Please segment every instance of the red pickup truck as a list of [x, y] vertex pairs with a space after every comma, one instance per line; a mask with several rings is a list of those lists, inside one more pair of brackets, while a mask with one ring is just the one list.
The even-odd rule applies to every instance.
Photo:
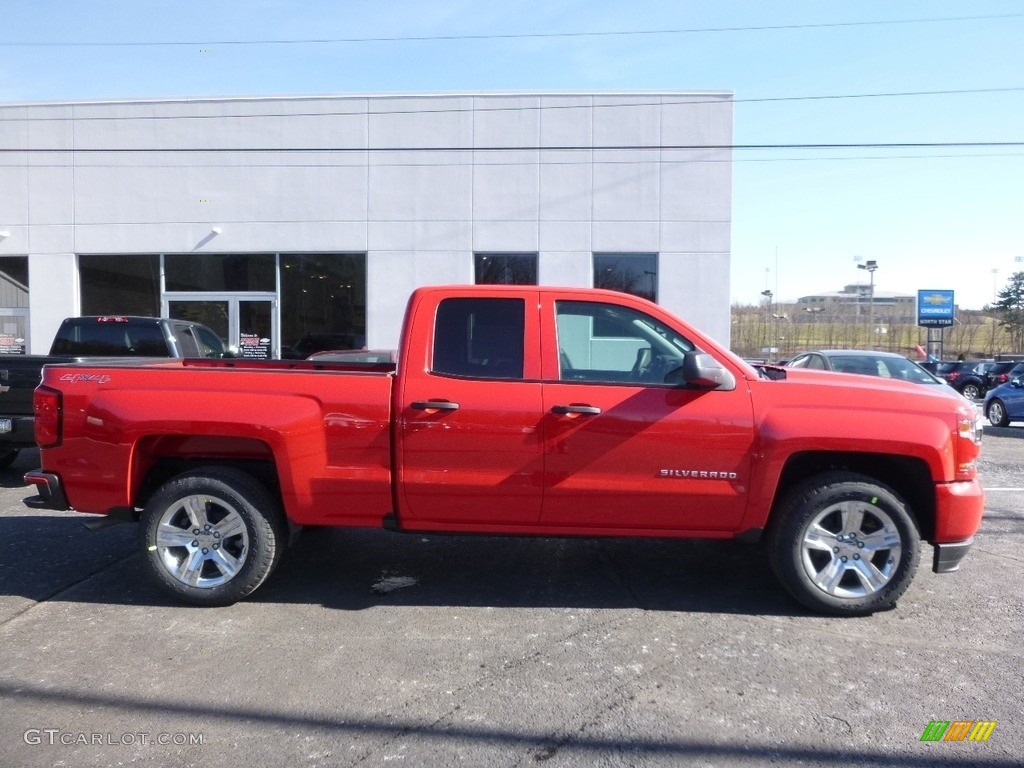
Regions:
[[199, 605], [228, 605], [252, 593], [272, 573], [291, 535], [299, 526], [373, 526], [399, 531], [547, 536], [624, 536], [764, 539], [778, 579], [798, 601], [820, 612], [858, 616], [893, 606], [914, 577], [924, 540], [935, 545], [934, 571], [956, 571], [980, 523], [985, 499], [976, 474], [981, 429], [973, 406], [953, 391], [872, 377], [799, 370], [758, 371], [655, 304], [611, 291], [514, 286], [457, 286], [418, 289], [408, 303], [397, 361], [348, 363], [308, 361], [184, 360], [47, 366], [34, 401], [42, 468], [25, 475], [39, 493], [25, 501], [30, 507], [74, 510], [139, 521], [147, 564], [159, 583], [178, 598]]

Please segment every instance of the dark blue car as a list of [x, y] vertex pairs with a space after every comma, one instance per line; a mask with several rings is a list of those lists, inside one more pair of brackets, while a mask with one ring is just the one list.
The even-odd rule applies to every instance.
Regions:
[[1024, 364], [1020, 364], [1011, 371], [1010, 380], [986, 392], [983, 407], [983, 411], [993, 426], [1004, 427], [1009, 425], [1013, 421], [1024, 421]]

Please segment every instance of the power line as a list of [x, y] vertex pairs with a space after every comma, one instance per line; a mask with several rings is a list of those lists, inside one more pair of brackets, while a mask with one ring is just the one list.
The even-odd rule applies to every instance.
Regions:
[[884, 26], [1011, 19], [1024, 17], [1024, 13], [1003, 14], [837, 22], [743, 26], [601, 31], [550, 32], [408, 36], [388, 36], [292, 39], [288, 38], [272, 38], [252, 40], [134, 41], [91, 41], [54, 42], [0, 41], [0, 47], [47, 48], [99, 48], [216, 46], [316, 45], [415, 42], [477, 41], [502, 40], [588, 38], [753, 32]]
[[[767, 157], [690, 157], [683, 159], [674, 158], [668, 162], [677, 165], [719, 165], [725, 163], [736, 165], [747, 163], [797, 163], [910, 160], [946, 160], [1010, 158], [1024, 157], [1024, 152], [964, 152], [939, 154], [839, 155]], [[127, 166], [110, 162], [93, 162], [77, 164], [81, 169], [124, 169], [179, 170], [186, 168], [217, 169], [231, 171], [259, 169], [271, 170], [318, 169], [324, 170], [367, 169], [364, 162], [343, 164], [324, 162], [292, 162], [270, 163], [247, 162], [243, 165], [236, 163], [205, 163], [200, 166], [153, 162], [138, 162]], [[442, 161], [404, 162], [384, 162], [373, 165], [373, 169], [424, 168], [429, 167], [463, 167], [467, 168], [540, 166], [537, 160], [509, 160], [497, 162], [476, 160], [465, 163], [453, 163]], [[596, 166], [635, 165], [635, 160], [592, 159], [582, 158], [576, 161], [545, 161], [543, 167], [592, 165]], [[72, 168], [73, 162], [35, 162], [5, 162], [0, 168]]]
[[[348, 117], [357, 118], [398, 115], [489, 113], [705, 105], [719, 105], [899, 98], [1016, 93], [1024, 92], [1024, 86], [909, 91], [738, 98], [727, 98], [728, 94], [679, 99], [670, 95], [661, 96], [659, 100], [563, 104], [542, 103], [537, 105], [477, 106], [475, 99], [506, 98], [533, 98], [547, 101], [583, 96], [594, 99], [595, 94], [550, 93], [528, 94], [452, 94], [454, 99], [474, 99], [473, 106], [438, 109], [407, 109], [351, 111], [341, 110], [281, 112], [154, 115], [73, 115], [0, 117], [0, 123], [77, 121], [158, 121], [321, 117]], [[193, 99], [128, 100], [122, 101], [42, 102], [23, 105], [0, 104], [0, 116], [6, 110], [22, 112], [25, 106], [101, 106], [112, 103], [148, 106], [155, 103], [200, 105], [230, 101], [258, 102], [280, 100], [274, 97], [230, 97], [223, 99], [200, 97]], [[414, 93], [382, 96], [368, 95], [336, 95], [289, 97], [290, 101], [351, 101], [387, 99], [419, 99], [422, 95]]]
[[22, 148], [0, 147], [0, 153], [71, 153], [90, 154], [103, 153], [126, 154], [161, 153], [192, 153], [211, 154], [244, 153], [262, 154], [271, 153], [291, 154], [300, 153], [382, 153], [386, 152], [451, 153], [479, 152], [484, 153], [517, 152], [559, 152], [670, 151], [752, 151], [785, 150], [890, 149], [897, 150], [955, 148], [973, 149], [982, 148], [1011, 148], [1024, 147], [1024, 141], [954, 141], [944, 142], [798, 143], [774, 144], [709, 144], [703, 145], [669, 144], [596, 145], [451, 146], [344, 147], [334, 146], [312, 147], [114, 147], [32, 147]]

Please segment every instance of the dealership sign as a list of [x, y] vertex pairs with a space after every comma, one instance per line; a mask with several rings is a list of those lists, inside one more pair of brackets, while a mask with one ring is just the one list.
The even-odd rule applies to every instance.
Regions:
[[917, 325], [925, 327], [939, 327], [952, 326], [954, 322], [954, 290], [919, 290], [917, 301]]

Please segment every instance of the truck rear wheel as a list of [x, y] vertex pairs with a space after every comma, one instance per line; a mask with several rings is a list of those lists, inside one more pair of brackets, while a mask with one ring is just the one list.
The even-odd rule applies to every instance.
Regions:
[[209, 467], [181, 475], [167, 482], [153, 495], [143, 510], [140, 522], [142, 542], [147, 562], [159, 585], [178, 599], [200, 606], [226, 606], [244, 598], [260, 586], [276, 566], [287, 540], [285, 520], [279, 503], [261, 483], [247, 473], [228, 467]]
[[19, 449], [7, 449], [9, 450], [0, 451], [0, 469], [6, 469], [16, 460], [19, 454]]
[[891, 608], [910, 585], [916, 571], [920, 554], [920, 537], [916, 525], [905, 504], [894, 491], [865, 476], [848, 472], [828, 472], [811, 479], [794, 489], [774, 512], [778, 517], [770, 538], [772, 567], [780, 581], [795, 599], [813, 610], [836, 615], [859, 616]]

